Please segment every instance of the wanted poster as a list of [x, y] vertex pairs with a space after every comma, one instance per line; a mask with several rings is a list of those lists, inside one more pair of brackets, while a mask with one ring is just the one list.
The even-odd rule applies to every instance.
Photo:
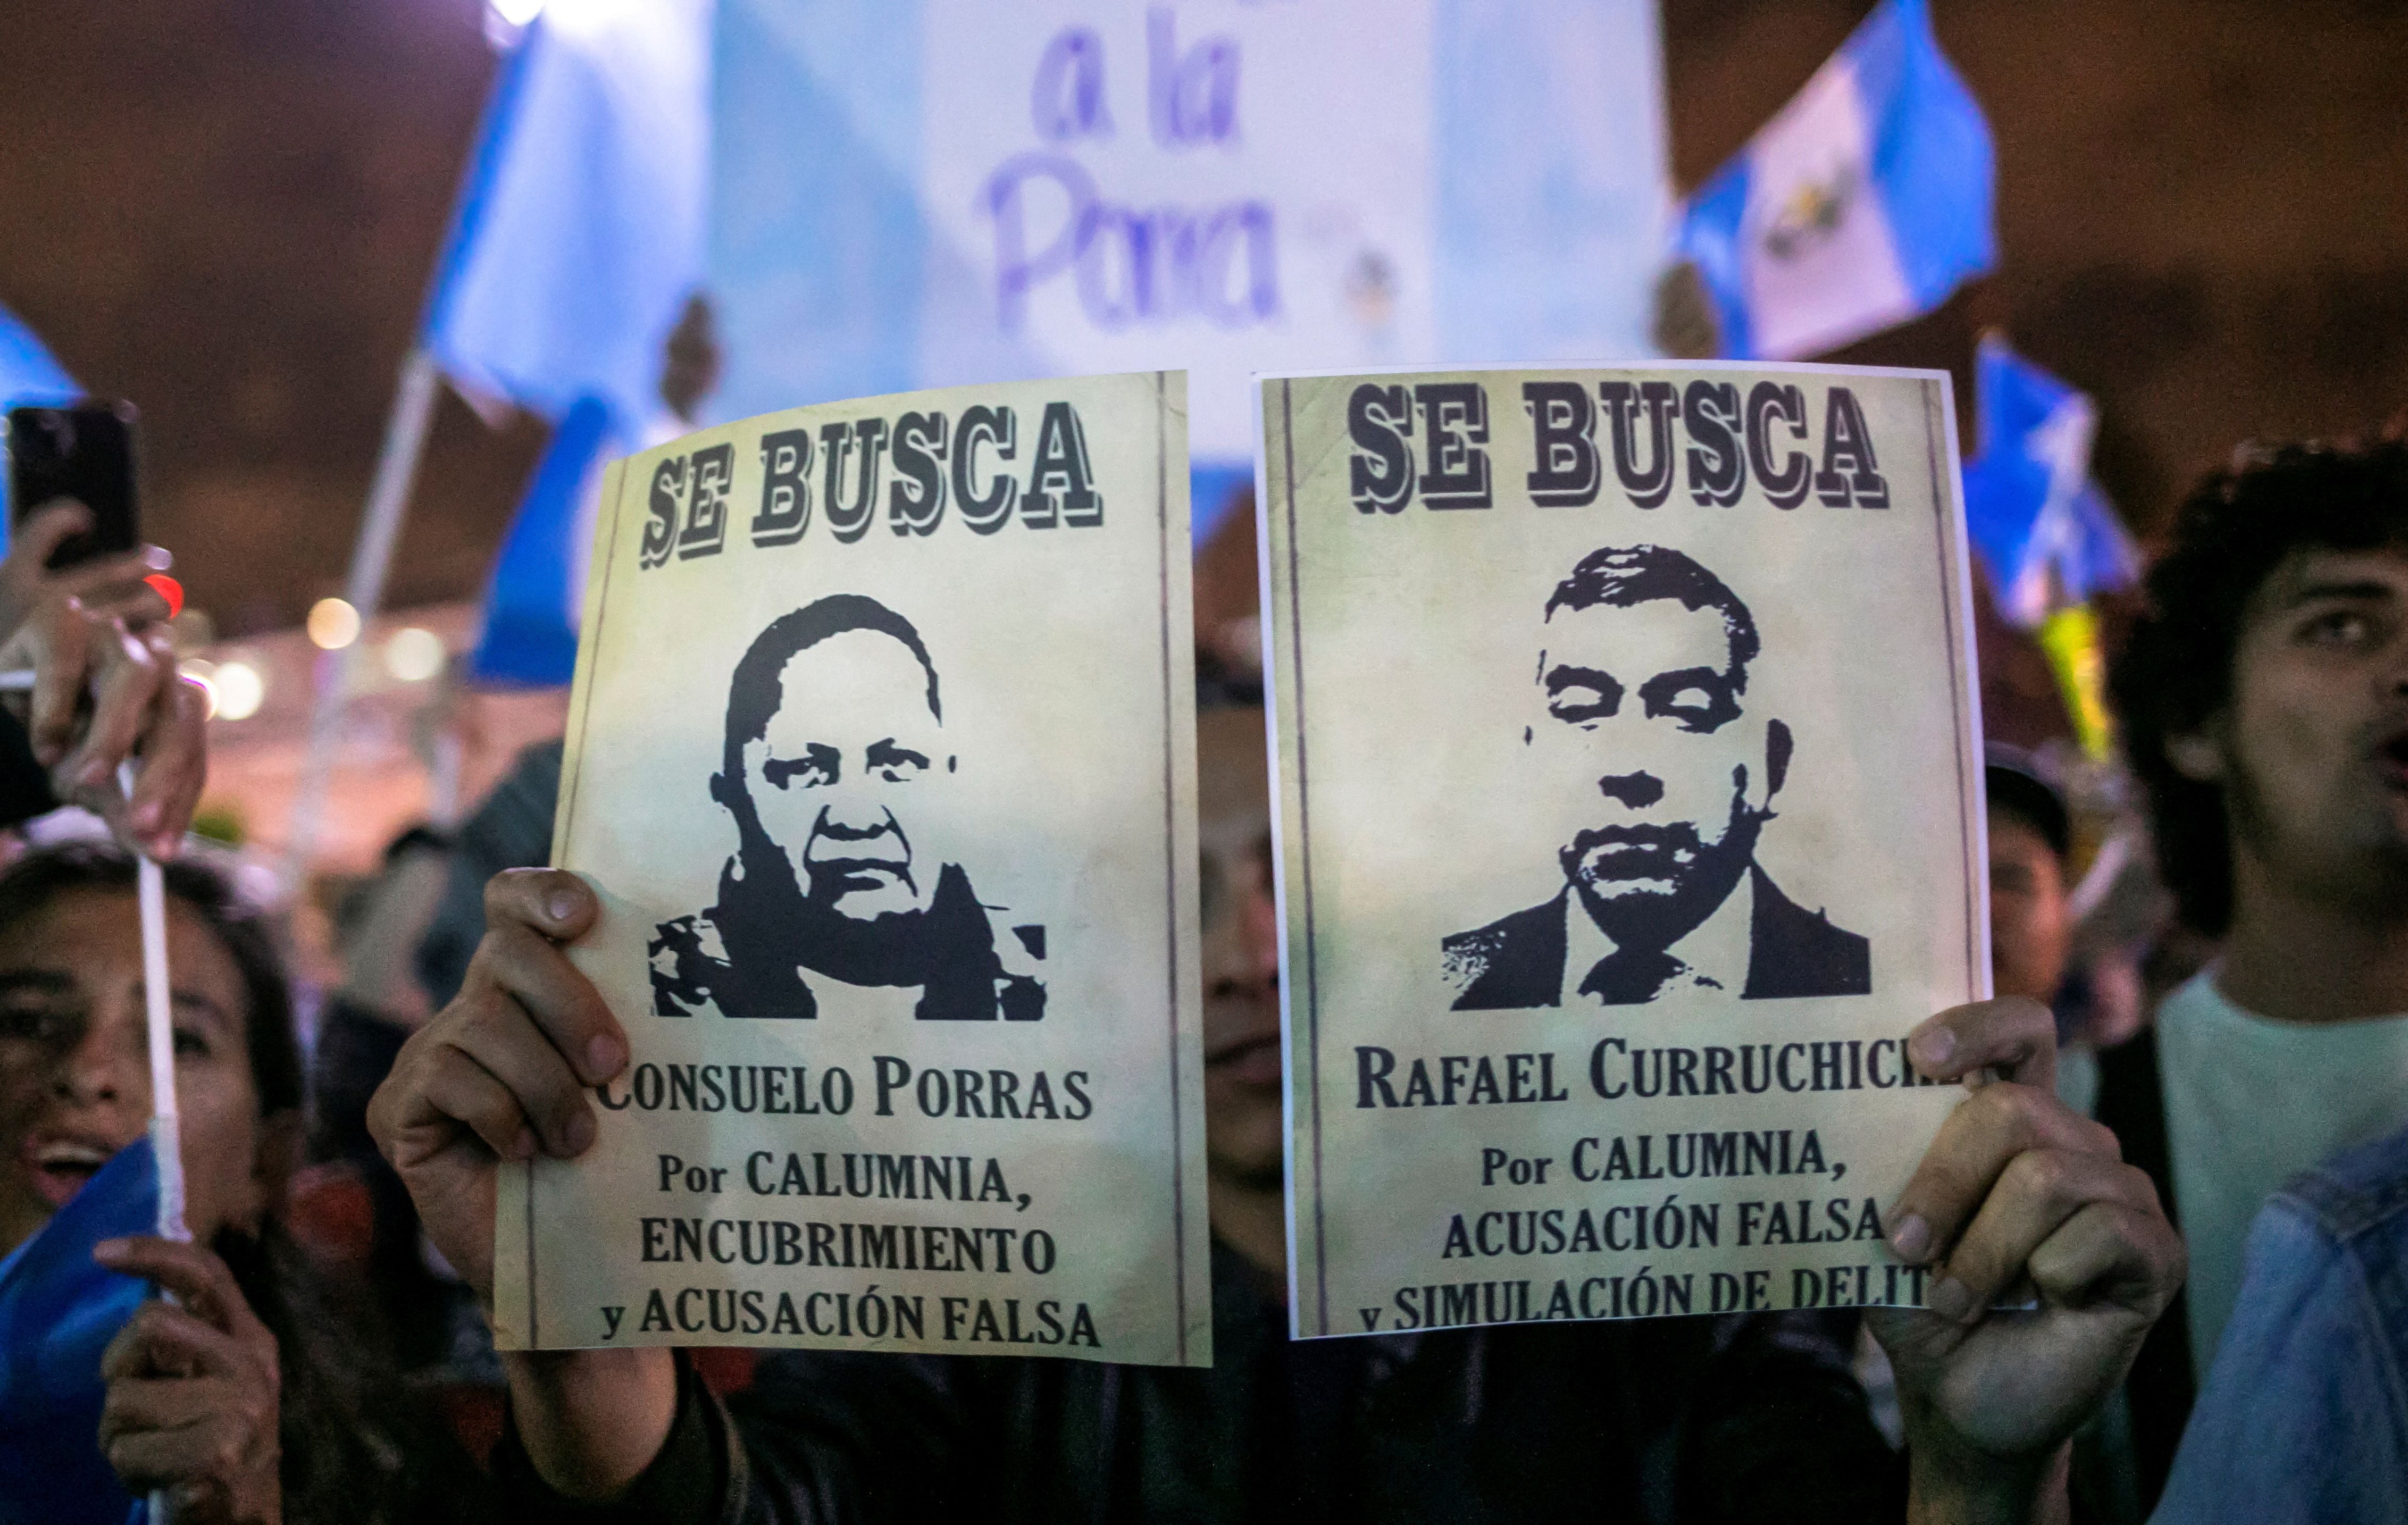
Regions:
[[1260, 383], [1267, 659], [1274, 718], [1290, 1147], [1292, 1321], [1299, 1336], [1357, 1335], [1478, 1324], [1921, 1303], [1924, 1276], [1885, 1255], [1883, 1215], [1962, 1090], [1916, 1079], [1902, 1041], [1929, 1013], [1987, 993], [1984, 848], [1966, 557], [1946, 376], [1830, 367], [1693, 367], [1303, 376]]
[[609, 467], [598, 513], [552, 854], [598, 891], [603, 920], [574, 950], [631, 1037], [629, 1069], [597, 1092], [599, 1140], [584, 1158], [509, 1169], [499, 1195], [495, 1324], [504, 1347], [732, 1345], [1075, 1358], [1144, 1364], [1210, 1364], [1209, 1240], [1203, 1188], [1184, 375], [1168, 372], [949, 389], [804, 408], [704, 431]]

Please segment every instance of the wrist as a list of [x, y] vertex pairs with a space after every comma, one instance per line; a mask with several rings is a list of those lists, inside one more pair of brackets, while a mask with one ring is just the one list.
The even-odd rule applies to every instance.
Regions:
[[647, 1348], [503, 1353], [510, 1394], [512, 1418], [529, 1462], [547, 1486], [564, 1496], [586, 1503], [618, 1498], [650, 1467], [667, 1439], [677, 1411], [679, 1384], [674, 1356], [668, 1348]]
[[1907, 1517], [1910, 1525], [2060, 1525], [2068, 1518], [2066, 1485], [2071, 1461], [2071, 1442], [2040, 1458], [2006, 1459], [1971, 1454], [1948, 1447], [1923, 1445], [1909, 1440], [1910, 1491]]

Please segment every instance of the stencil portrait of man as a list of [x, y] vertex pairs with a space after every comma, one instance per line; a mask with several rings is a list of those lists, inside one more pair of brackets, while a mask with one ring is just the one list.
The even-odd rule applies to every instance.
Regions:
[[1761, 653], [1759, 632], [1746, 605], [1714, 574], [1681, 551], [1641, 545], [1592, 551], [1557, 585], [1544, 606], [1531, 721], [1523, 734], [1545, 789], [1569, 791], [1542, 807], [1568, 828], [1555, 851], [1563, 887], [1547, 901], [1442, 940], [1442, 968], [1462, 1010], [1644, 1004], [1679, 990], [1715, 990], [1752, 999], [1861, 994], [1870, 991], [1869, 942], [1791, 901], [1756, 861], [1756, 847], [1789, 773], [1794, 741], [1787, 724], [1749, 708], [1749, 668]]
[[1042, 925], [1014, 925], [999, 939], [996, 908], [980, 903], [965, 868], [930, 851], [928, 795], [956, 771], [960, 758], [948, 748], [939, 672], [918, 631], [907, 618], [867, 596], [838, 593], [781, 617], [762, 631], [737, 664], [728, 692], [722, 763], [709, 789], [738, 827], [738, 848], [724, 867], [714, 905], [657, 925], [649, 946], [654, 1015], [686, 1017], [710, 1003], [727, 1018], [812, 1019], [829, 994], [844, 991], [843, 1010], [909, 1014], [917, 1020], [1038, 1020], [1044, 1015], [1045, 987], [1031, 970], [1046, 952]]

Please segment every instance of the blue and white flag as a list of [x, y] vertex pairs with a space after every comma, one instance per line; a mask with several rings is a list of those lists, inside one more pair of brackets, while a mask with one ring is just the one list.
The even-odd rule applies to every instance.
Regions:
[[1883, 0], [1839, 50], [1728, 164], [1699, 189], [1685, 209], [1682, 251], [1698, 264], [1717, 309], [1727, 358], [1786, 360], [1823, 353], [1928, 311], [1996, 262], [1993, 145], [1980, 107], [1938, 47], [1925, 0]]
[[1963, 469], [1969, 536], [1988, 572], [2000, 608], [2011, 622], [2036, 628], [2053, 608], [2133, 583], [2141, 572], [2139, 551], [2088, 471], [2097, 415], [2090, 398], [2017, 355], [1996, 335], [1984, 336], [1976, 359], [1977, 452]]
[[[0, 306], [0, 409], [20, 406], [68, 402], [81, 395], [81, 389], [55, 360], [33, 331], [6, 308]], [[9, 503], [5, 472], [0, 474], [0, 554], [5, 554], [13, 506]]]
[[470, 663], [470, 676], [479, 682], [515, 687], [566, 686], [573, 677], [586, 571], [602, 469], [609, 459], [639, 448], [616, 423], [609, 405], [590, 395], [575, 403], [560, 420], [537, 467], [497, 557], [483, 603], [480, 632]]
[[546, 7], [520, 40], [498, 78], [430, 299], [423, 341], [446, 374], [471, 398], [506, 399], [557, 421], [585, 396], [602, 397], [621, 419], [641, 420], [653, 410], [664, 345], [685, 298], [702, 281], [709, 172], [709, 0], [562, 0]]
[[0, 1262], [0, 1525], [122, 1525], [139, 1505], [122, 1489], [97, 1445], [97, 1429], [106, 1393], [99, 1362], [108, 1345], [150, 1293], [148, 1283], [102, 1268], [92, 1259], [94, 1247], [106, 1239], [153, 1233], [158, 1211], [158, 1178], [147, 1137], [118, 1153], [30, 1238]]
[[81, 389], [56, 361], [31, 329], [5, 307], [0, 307], [0, 407], [72, 400], [80, 395]]

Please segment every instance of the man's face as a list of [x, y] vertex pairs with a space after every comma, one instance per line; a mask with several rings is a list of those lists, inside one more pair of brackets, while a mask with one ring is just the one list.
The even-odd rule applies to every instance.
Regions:
[[1264, 713], [1258, 709], [1217, 709], [1197, 715], [1205, 1100], [1208, 1155], [1215, 1174], [1255, 1185], [1277, 1184], [1283, 1165], [1283, 1140], [1277, 918], [1272, 888], [1269, 805]]
[[2071, 934], [2062, 863], [2046, 837], [2025, 820], [2008, 811], [1993, 808], [1987, 813], [1994, 993], [2000, 996], [2025, 996], [2047, 1005], [2055, 999], [2063, 981]]
[[2252, 598], [2236, 648], [2230, 705], [2211, 730], [2212, 764], [2185, 764], [2185, 771], [2216, 777], [2225, 786], [2241, 879], [2260, 878], [2276, 893], [2384, 906], [2408, 884], [2408, 552], [2305, 550], [2286, 558]]
[[1670, 902], [1691, 884], [1735, 875], [1728, 857], [1754, 840], [1750, 806], [1765, 803], [1765, 730], [1742, 713], [1741, 681], [1721, 612], [1659, 598], [1632, 606], [1556, 610], [1547, 626], [1538, 676], [1542, 713], [1532, 728], [1530, 742], [1544, 770], [1577, 793], [1557, 854], [1566, 877], [1598, 918]]
[[782, 670], [780, 705], [761, 738], [744, 748], [745, 785], [764, 833], [788, 854], [807, 896], [851, 919], [924, 910], [940, 866], [933, 854], [917, 853], [907, 825], [913, 801], [951, 770], [941, 729], [926, 704], [926, 671], [899, 641], [878, 632], [848, 630], [798, 653]]

